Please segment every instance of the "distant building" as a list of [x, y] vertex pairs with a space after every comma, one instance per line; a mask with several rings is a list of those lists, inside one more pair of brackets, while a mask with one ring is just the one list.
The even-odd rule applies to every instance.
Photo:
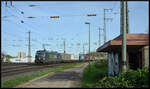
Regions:
[[5, 56], [2, 52], [1, 54], [1, 61], [4, 62], [4, 58]]
[[[30, 58], [30, 59], [29, 61], [28, 57], [24, 58], [21, 58], [23, 59], [17, 58], [11, 58], [9, 59], [11, 63], [34, 63], [35, 58], [34, 57]], [[5, 58], [5, 60], [6, 60], [6, 59]]]
[[26, 56], [27, 55], [23, 52], [18, 52], [18, 58], [25, 58]]
[[79, 55], [71, 54], [71, 60], [79, 60]]
[[63, 54], [65, 53], [60, 53], [62, 60], [70, 60], [71, 58], [71, 54], [65, 54], [67, 53]]

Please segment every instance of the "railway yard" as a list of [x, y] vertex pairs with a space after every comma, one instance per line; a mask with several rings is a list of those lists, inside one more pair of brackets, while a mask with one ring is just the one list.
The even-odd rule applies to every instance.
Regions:
[[81, 87], [81, 83], [82, 73], [85, 67], [86, 68], [88, 64], [88, 63], [84, 63], [78, 66], [75, 66], [75, 67], [63, 70], [58, 72], [54, 72], [38, 78], [32, 80], [26, 83], [16, 86], [15, 88], [38, 88], [36, 87], [41, 88], [79, 88]]
[[35, 74], [45, 70], [53, 68], [62, 66], [70, 64], [73, 64], [71, 63], [67, 63], [53, 64], [48, 64], [44, 65], [40, 64], [42, 65], [38, 64], [38, 65], [34, 63], [19, 63], [21, 64], [17, 63], [12, 63], [14, 64], [2, 64], [1, 71], [1, 78], [3, 82], [8, 81], [6, 80], [12, 79], [18, 77], [22, 77], [28, 75]]
[[149, 20], [148, 9], [149, 4], [148, 1], [137, 2], [119, 1], [112, 1], [106, 2], [96, 1], [90, 1], [82, 2], [78, 1], [56, 2], [46, 1], [48, 2], [38, 1], [34, 2], [34, 1], [21, 1], [4, 0], [6, 1], [1, 1], [2, 15], [1, 17], [2, 21], [1, 61], [1, 88], [148, 88], [149, 86], [149, 26], [148, 24]]

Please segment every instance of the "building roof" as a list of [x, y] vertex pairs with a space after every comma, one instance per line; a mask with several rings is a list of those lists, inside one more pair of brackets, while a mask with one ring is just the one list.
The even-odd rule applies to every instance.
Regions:
[[[126, 42], [127, 46], [127, 50], [130, 51], [134, 51], [138, 50], [144, 46], [149, 45], [149, 34], [127, 34], [127, 38], [126, 36], [127, 42], [126, 40], [127, 44]], [[97, 52], [106, 52], [117, 51], [121, 51], [122, 41], [122, 35], [117, 36], [119, 37], [114, 38], [114, 39], [107, 42], [101, 46], [97, 49]]]

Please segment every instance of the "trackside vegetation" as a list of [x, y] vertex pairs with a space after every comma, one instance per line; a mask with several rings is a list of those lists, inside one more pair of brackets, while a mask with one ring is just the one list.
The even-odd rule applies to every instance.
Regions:
[[99, 80], [96, 87], [99, 88], [148, 88], [149, 86], [149, 68], [148, 68], [144, 67], [146, 68], [140, 69], [136, 70], [138, 71], [130, 70], [127, 72], [122, 73], [121, 76], [116, 77], [110, 76], [112, 77], [104, 77], [103, 79]]
[[59, 67], [50, 69], [48, 70], [43, 71], [39, 73], [26, 76], [22, 77], [20, 77], [8, 80], [9, 81], [3, 82], [1, 83], [1, 87], [4, 88], [12, 88], [23, 83], [28, 82], [28, 81], [41, 76], [48, 74], [48, 73], [61, 71], [65, 69], [71, 68], [75, 66], [77, 66], [82, 64], [84, 63], [80, 63], [76, 64], [72, 64]]
[[86, 68], [83, 73], [82, 84], [82, 88], [148, 88], [149, 86], [149, 68], [145, 67], [141, 69], [135, 70], [137, 71], [129, 69], [129, 71], [125, 72], [124, 72], [119, 76], [108, 76], [107, 74], [108, 68], [107, 61], [105, 60], [99, 60], [101, 61], [92, 62], [91, 64], [91, 68], [89, 72], [89, 67]]
[[107, 61], [105, 60], [102, 60], [100, 61], [91, 62], [90, 64], [90, 68], [88, 67], [83, 71], [82, 86], [82, 88], [94, 88], [96, 83], [100, 80], [98, 79], [101, 79], [106, 76], [107, 76]]

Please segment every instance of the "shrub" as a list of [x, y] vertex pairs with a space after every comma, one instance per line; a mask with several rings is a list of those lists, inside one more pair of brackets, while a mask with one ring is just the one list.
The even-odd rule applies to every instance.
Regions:
[[149, 82], [149, 77], [148, 79], [149, 75], [149, 69], [147, 68], [142, 68], [144, 69], [139, 69], [136, 71], [130, 70], [127, 72], [122, 73], [121, 76], [112, 77], [114, 76], [104, 77], [103, 79], [99, 80], [97, 84], [96, 83], [96, 87], [107, 88], [148, 88]]
[[145, 67], [146, 68], [140, 69], [136, 70], [138, 71], [129, 70], [128, 72], [124, 73], [121, 74], [121, 78], [125, 78], [125, 80], [130, 80], [131, 84], [136, 87], [139, 88], [139, 87], [143, 88], [147, 86], [148, 88], [149, 81], [149, 77], [148, 79], [149, 75], [149, 69]]
[[[107, 65], [107, 61], [105, 60], [106, 61], [101, 60], [99, 61], [91, 62], [90, 67], [91, 68], [87, 67], [84, 71], [83, 73], [82, 84], [82, 88], [91, 88], [95, 87], [96, 82], [98, 82], [98, 80], [103, 78], [103, 77], [107, 75], [107, 68], [108, 70]], [[89, 70], [90, 68], [90, 72]]]
[[95, 62], [94, 66], [97, 68], [101, 68], [107, 65], [107, 63], [108, 65], [107, 60], [101, 60], [96, 62]]
[[98, 87], [105, 88], [133, 88], [133, 87], [128, 80], [126, 82], [124, 78], [116, 77], [105, 77], [101, 80], [100, 80], [98, 84], [102, 85]]

